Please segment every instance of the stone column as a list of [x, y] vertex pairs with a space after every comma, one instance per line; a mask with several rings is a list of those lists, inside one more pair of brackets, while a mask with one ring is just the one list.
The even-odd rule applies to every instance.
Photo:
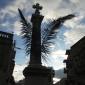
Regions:
[[41, 26], [41, 23], [43, 19], [43, 16], [38, 13], [34, 13], [36, 14], [33, 14], [31, 20], [33, 28], [32, 29], [32, 36], [31, 47], [30, 60], [30, 65], [41, 65], [41, 28], [40, 30]]
[[28, 66], [28, 67], [25, 68], [23, 72], [23, 73], [25, 77], [25, 85], [52, 85], [53, 84], [53, 80], [52, 79], [54, 75], [54, 72], [52, 68], [48, 68], [44, 66], [42, 66], [41, 59], [41, 31], [40, 26], [41, 28], [41, 23], [44, 17], [41, 15], [40, 14], [39, 10], [43, 9], [42, 8], [38, 3], [35, 5], [33, 5], [33, 8], [36, 9], [35, 13], [33, 14], [31, 19], [32, 25], [33, 26], [32, 29], [32, 34], [31, 49], [30, 58], [30, 62]]

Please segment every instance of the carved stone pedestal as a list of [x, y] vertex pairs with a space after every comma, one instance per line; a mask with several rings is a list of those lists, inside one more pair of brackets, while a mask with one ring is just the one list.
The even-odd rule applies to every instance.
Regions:
[[53, 84], [53, 80], [52, 79], [54, 75], [54, 70], [51, 68], [43, 66], [29, 66], [27, 67], [26, 67], [24, 71], [23, 72], [23, 73], [25, 77], [25, 85], [52, 85]]

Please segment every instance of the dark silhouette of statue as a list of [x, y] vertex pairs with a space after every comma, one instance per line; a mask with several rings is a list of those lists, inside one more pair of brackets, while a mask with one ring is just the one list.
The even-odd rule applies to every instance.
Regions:
[[46, 29], [42, 32], [44, 32], [43, 39], [41, 39], [41, 23], [44, 17], [41, 15], [40, 16], [40, 11], [38, 11], [42, 9], [42, 8], [38, 3], [35, 5], [33, 5], [33, 8], [35, 9], [35, 13], [32, 15], [31, 21], [32, 25], [25, 19], [20, 9], [19, 10], [20, 18], [21, 16], [22, 30], [21, 29], [22, 33], [23, 36], [22, 36], [25, 41], [26, 49], [26, 54], [28, 55], [30, 52], [30, 64], [34, 63], [34, 64], [36, 63], [41, 64], [41, 56], [43, 57], [46, 52], [49, 53], [48, 50], [49, 46], [47, 45], [52, 38], [54, 38], [54, 36], [52, 35], [57, 34], [56, 30], [58, 30], [63, 23], [67, 20], [71, 19], [75, 17], [76, 16], [72, 14], [62, 17], [59, 18], [54, 20], [50, 23], [47, 24], [51, 24], [47, 27], [47, 31]]
[[58, 28], [62, 25], [60, 24], [63, 23], [67, 20], [71, 19], [75, 16], [73, 14], [65, 16], [66, 17], [62, 17], [56, 20], [53, 20], [50, 24], [49, 30], [48, 27], [46, 31], [44, 29], [44, 33], [45, 32], [43, 36], [44, 36], [42, 40], [41, 37], [42, 39], [41, 34], [41, 24], [44, 17], [44, 15], [43, 17], [40, 13], [41, 8], [42, 10], [42, 5], [41, 7], [38, 3], [35, 5], [33, 5], [34, 10], [35, 8], [35, 12], [36, 13], [32, 14], [31, 20], [32, 26], [29, 21], [28, 23], [27, 21], [24, 17], [20, 9], [19, 10], [18, 8], [19, 12], [21, 18], [22, 28], [21, 32], [22, 30], [22, 37], [25, 41], [26, 49], [27, 56], [30, 52], [30, 61], [28, 66], [24, 69], [23, 73], [25, 77], [25, 85], [48, 85], [53, 84], [53, 80], [52, 79], [54, 75], [54, 72], [52, 68], [48, 68], [44, 66], [42, 66], [41, 60], [41, 56], [45, 59], [44, 53], [45, 55], [48, 51], [49, 52], [47, 48], [50, 46], [47, 46], [49, 42], [49, 39], [50, 41], [53, 37], [53, 34], [56, 34], [55, 30], [60, 29]]

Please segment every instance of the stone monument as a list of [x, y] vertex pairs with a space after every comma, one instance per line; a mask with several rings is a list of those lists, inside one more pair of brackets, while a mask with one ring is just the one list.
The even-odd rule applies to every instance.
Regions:
[[41, 8], [43, 7], [38, 4], [38, 3], [35, 5], [33, 5], [34, 10], [35, 8], [35, 13], [33, 14], [32, 15], [31, 21], [33, 26], [32, 29], [32, 35], [31, 46], [30, 61], [28, 66], [24, 69], [23, 73], [25, 77], [25, 85], [52, 85], [53, 84], [53, 80], [52, 79], [54, 75], [54, 72], [52, 68], [48, 67], [42, 66], [41, 59], [41, 24], [44, 17], [44, 16], [41, 15], [39, 10], [43, 9]]

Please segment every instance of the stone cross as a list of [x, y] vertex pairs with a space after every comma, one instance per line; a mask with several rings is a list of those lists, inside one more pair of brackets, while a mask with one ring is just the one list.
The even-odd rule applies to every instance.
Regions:
[[37, 4], [32, 6], [34, 7], [32, 8], [36, 9], [35, 12], [35, 14], [40, 14], [39, 10], [42, 10], [42, 5], [41, 7], [39, 3], [35, 3]]

